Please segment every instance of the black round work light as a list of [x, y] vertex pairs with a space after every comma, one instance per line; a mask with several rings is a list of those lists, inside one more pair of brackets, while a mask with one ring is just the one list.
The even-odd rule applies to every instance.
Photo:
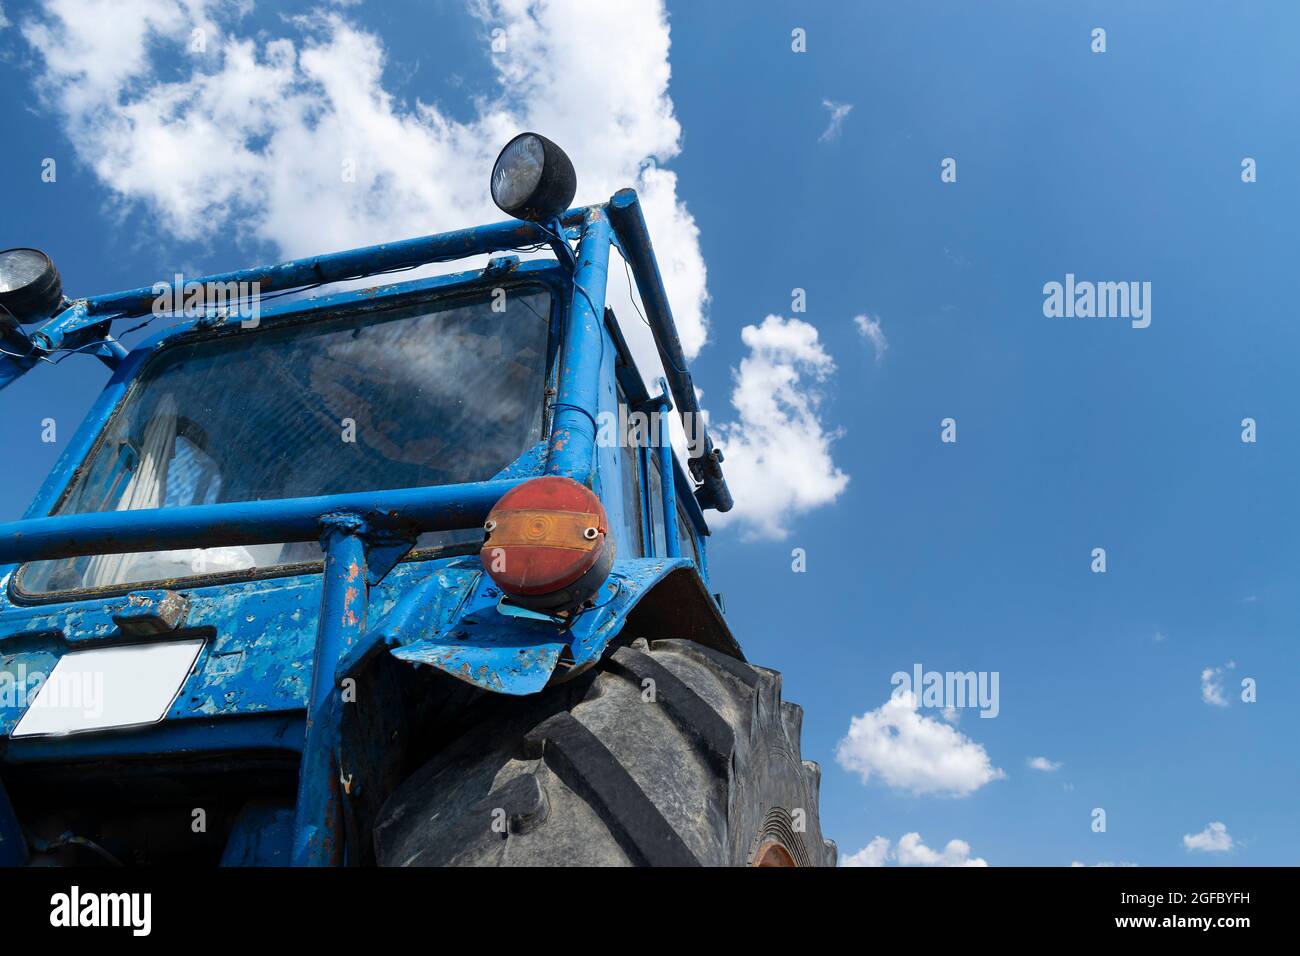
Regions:
[[533, 132], [525, 132], [512, 139], [500, 153], [494, 165], [491, 182], [491, 193], [495, 204], [511, 217], [537, 222], [547, 222], [568, 209], [576, 192], [576, 175], [571, 161], [559, 147], [547, 138]]
[[62, 301], [61, 278], [51, 259], [41, 251], [29, 248], [15, 248], [0, 251], [0, 314], [7, 314], [23, 323], [32, 323], [51, 317]]

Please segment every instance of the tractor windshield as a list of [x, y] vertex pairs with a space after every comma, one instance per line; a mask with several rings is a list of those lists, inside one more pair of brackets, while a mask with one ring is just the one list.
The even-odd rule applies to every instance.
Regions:
[[[127, 394], [55, 514], [175, 507], [425, 486], [490, 479], [542, 437], [551, 295], [531, 286], [502, 298], [436, 302], [260, 331], [243, 331], [168, 348], [153, 360]], [[320, 546], [312, 542], [95, 556], [34, 563], [23, 569], [18, 586], [28, 594], [123, 585], [320, 561]], [[483, 536], [480, 530], [425, 534], [416, 548], [472, 544]]]

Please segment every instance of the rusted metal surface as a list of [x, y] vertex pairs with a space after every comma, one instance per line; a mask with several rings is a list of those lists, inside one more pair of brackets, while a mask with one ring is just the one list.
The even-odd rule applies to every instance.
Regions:
[[346, 770], [338, 765], [342, 706], [340, 691], [335, 676], [338, 665], [365, 634], [369, 599], [367, 573], [366, 522], [358, 514], [338, 513], [321, 517], [321, 543], [326, 555], [321, 605], [310, 679], [305, 741], [296, 804], [293, 861], [295, 865], [335, 865], [342, 861], [343, 817], [340, 788]]
[[563, 632], [552, 624], [506, 617], [496, 610], [503, 593], [484, 573], [478, 559], [466, 559], [456, 570], [468, 576], [460, 583], [466, 598], [448, 615], [444, 616], [447, 603], [441, 604], [439, 614], [424, 613], [421, 620], [434, 626], [422, 634], [406, 634], [391, 652], [398, 660], [435, 667], [459, 679], [497, 693], [526, 694], [535, 692], [546, 685], [567, 642]]
[[[615, 366], [640, 379], [618, 341], [607, 336], [604, 305], [609, 252], [615, 229], [630, 260], [661, 351], [677, 341], [635, 197], [621, 194], [609, 205], [569, 211], [560, 227], [565, 239], [582, 238], [576, 256], [558, 265], [495, 260], [486, 271], [265, 302], [263, 327], [286, 327], [343, 312], [357, 316], [445, 293], [532, 280], [562, 290], [566, 309], [553, 315], [547, 435], [490, 480], [467, 485], [60, 516], [57, 509], [127, 394], [159, 351], [181, 340], [246, 334], [225, 316], [206, 315], [159, 334], [126, 356], [22, 521], [0, 527], [0, 736], [7, 736], [24, 711], [28, 697], [64, 654], [77, 648], [185, 636], [205, 639], [198, 660], [163, 721], [157, 727], [57, 741], [9, 741], [2, 758], [63, 761], [275, 747], [303, 751], [292, 858], [299, 863], [339, 862], [343, 855], [343, 809], [359, 784], [340, 741], [342, 681], [381, 661], [405, 680], [418, 673], [468, 694], [477, 693], [440, 677], [393, 663], [436, 669], [474, 687], [509, 695], [530, 694], [595, 664], [640, 607], [647, 621], [678, 612], [664, 596], [683, 597], [685, 632], [725, 634], [717, 644], [730, 652], [734, 644], [699, 578], [705, 565], [673, 556], [623, 557], [591, 599], [556, 616], [517, 614], [475, 556], [403, 559], [418, 532], [478, 527], [498, 498], [514, 484], [543, 473], [573, 478], [603, 498], [594, 416], [616, 400]], [[327, 560], [321, 565], [45, 595], [35, 599], [15, 587], [18, 562], [132, 551], [315, 540], [323, 517]], [[263, 292], [374, 274], [386, 269], [532, 244], [541, 238], [533, 224], [509, 223], [298, 261], [194, 281], [260, 281]], [[154, 298], [153, 287], [85, 300], [66, 318], [45, 328], [48, 336], [75, 334], [147, 308]], [[680, 494], [696, 531], [707, 533], [688, 480], [665, 452], [666, 502]], [[706, 454], [704, 501], [725, 509], [729, 501], [715, 458]], [[677, 394], [688, 381], [675, 360], [668, 377], [681, 412], [695, 406]], [[121, 351], [106, 337], [102, 356], [117, 364]], [[271, 813], [245, 835], [252, 836], [284, 815]], [[387, 746], [386, 736], [357, 745], [372, 749]], [[604, 485], [617, 484], [616, 473], [605, 469]]]
[[563, 333], [558, 389], [546, 468], [548, 474], [568, 477], [590, 486], [595, 468], [596, 426], [594, 411], [599, 405], [603, 348], [601, 343], [609, 253], [612, 235], [608, 217], [602, 207], [590, 207], [585, 212], [583, 234], [577, 254], [577, 267], [573, 276], [569, 310]]
[[112, 619], [123, 633], [133, 636], [150, 636], [164, 634], [177, 630], [184, 622], [189, 610], [189, 599], [174, 591], [161, 589], [133, 592], [127, 596], [126, 605], [123, 610], [112, 615]]
[[609, 579], [593, 600], [593, 606], [579, 612], [572, 621], [562, 624], [503, 615], [497, 608], [503, 593], [481, 570], [475, 571], [476, 581], [458, 611], [437, 630], [395, 646], [390, 653], [400, 660], [436, 667], [455, 677], [494, 692], [515, 695], [535, 693], [551, 681], [562, 654], [575, 668], [587, 666], [597, 660], [619, 631], [636, 604], [667, 572], [690, 565], [686, 560], [634, 559], [615, 562]]

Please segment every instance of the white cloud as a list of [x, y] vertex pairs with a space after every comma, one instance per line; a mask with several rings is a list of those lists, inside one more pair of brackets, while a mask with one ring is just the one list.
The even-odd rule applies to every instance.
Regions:
[[896, 853], [900, 866], [982, 867], [989, 865], [981, 858], [970, 858], [970, 845], [962, 840], [956, 839], [950, 840], [941, 852], [936, 852], [923, 844], [919, 833], [913, 832], [904, 835], [899, 841]]
[[957, 725], [960, 721], [961, 715], [961, 711], [954, 706], [949, 705], [943, 708], [940, 712], [941, 718], [950, 724]]
[[865, 847], [856, 853], [841, 857], [840, 866], [845, 867], [878, 867], [885, 866], [887, 861], [893, 856], [890, 840], [882, 836], [877, 836]]
[[1235, 662], [1230, 661], [1222, 667], [1205, 667], [1201, 674], [1201, 694], [1203, 702], [1210, 705], [1222, 707], [1229, 707], [1229, 702], [1223, 691], [1221, 680], [1226, 669], [1235, 669]]
[[941, 852], [925, 846], [919, 833], [911, 831], [900, 838], [895, 849], [884, 836], [877, 836], [863, 849], [842, 859], [840, 865], [846, 867], [882, 867], [893, 861], [899, 866], [956, 867], [988, 867], [987, 862], [983, 858], [971, 858], [969, 843], [959, 839], [950, 840]]
[[837, 103], [825, 98], [822, 105], [829, 111], [830, 115], [828, 126], [820, 136], [819, 141], [828, 142], [837, 139], [841, 132], [844, 121], [853, 108], [853, 103]]
[[745, 326], [741, 339], [751, 350], [733, 373], [734, 385], [731, 400], [738, 417], [730, 422], [709, 424], [725, 454], [724, 471], [739, 490], [734, 511], [709, 520], [719, 526], [735, 520], [745, 525], [747, 537], [785, 538], [789, 518], [834, 501], [843, 491], [850, 479], [833, 461], [830, 447], [836, 435], [827, 431], [818, 414], [822, 397], [818, 386], [834, 372], [835, 363], [820, 343], [817, 328], [803, 321], [769, 314], [759, 326]]
[[1228, 832], [1225, 824], [1221, 822], [1211, 822], [1200, 833], [1184, 835], [1182, 841], [1185, 848], [1190, 851], [1215, 852], [1226, 852], [1231, 850], [1234, 845], [1233, 839]]
[[[278, 36], [241, 28], [242, 0], [46, 0], [42, 13], [25, 19], [21, 32], [45, 63], [35, 82], [45, 101], [59, 113], [79, 158], [93, 170], [120, 209], [144, 208], [163, 238], [200, 244], [214, 232], [269, 246], [285, 259], [492, 222], [503, 218], [488, 196], [488, 174], [500, 146], [521, 129], [537, 129], [564, 146], [578, 170], [578, 203], [600, 201], [629, 184], [639, 192], [685, 353], [693, 359], [708, 340], [707, 274], [694, 218], [678, 196], [676, 173], [662, 166], [680, 153], [682, 134], [668, 90], [670, 38], [661, 2], [472, 0], [486, 52], [496, 30], [504, 30], [505, 50], [490, 53], [498, 86], [462, 121], [435, 103], [404, 102], [384, 86], [385, 49], [380, 39], [338, 10], [281, 20]], [[735, 377], [735, 420], [721, 426], [738, 519], [756, 536], [782, 537], [788, 518], [836, 499], [849, 480], [829, 457], [831, 438], [818, 417], [818, 384], [835, 368], [809, 324], [771, 317], [741, 334], [750, 351]], [[636, 315], [615, 255], [607, 294], [644, 376], [653, 383], [661, 368], [650, 332]], [[472, 267], [463, 261], [406, 273], [403, 278]], [[189, 51], [195, 29], [203, 31], [204, 52]], [[157, 279], [172, 274], [163, 249]]]
[[[488, 197], [488, 172], [499, 148], [520, 129], [537, 129], [564, 146], [579, 172], [578, 202], [601, 201], [628, 184], [639, 190], [685, 351], [694, 357], [707, 339], [707, 276], [694, 219], [677, 197], [675, 173], [660, 166], [680, 152], [681, 132], [667, 91], [669, 38], [666, 14], [659, 3], [499, 0], [473, 3], [487, 49], [492, 28], [505, 30], [506, 49], [491, 55], [499, 86], [468, 121], [457, 120], [434, 103], [400, 101], [383, 84], [385, 53], [381, 40], [337, 11], [285, 20], [281, 37], [239, 33], [240, 4], [218, 0], [46, 0], [44, 16], [23, 23], [23, 34], [46, 63], [37, 86], [62, 115], [77, 152], [123, 205], [139, 205], [151, 211], [168, 237], [196, 241], [215, 231], [270, 243], [282, 256], [294, 257], [469, 226], [504, 218]], [[623, 322], [647, 377], [654, 376], [658, 359], [643, 324]], [[621, 316], [634, 317], [623, 283], [611, 282], [611, 303]], [[191, 30], [204, 29], [206, 53], [189, 53]], [[343, 181], [347, 162], [355, 168], [355, 182]]]
[[902, 693], [877, 708], [851, 720], [848, 734], [837, 744], [836, 759], [843, 768], [858, 774], [865, 784], [878, 775], [889, 787], [912, 793], [965, 796], [994, 780], [1005, 778], [1005, 773], [992, 765], [984, 748], [948, 725], [917, 712], [914, 694]]
[[1032, 769], [1044, 772], [1054, 772], [1060, 769], [1064, 765], [1060, 762], [1055, 762], [1043, 756], [1030, 758], [1027, 762], [1028, 766]]
[[858, 331], [873, 347], [876, 362], [880, 363], [883, 359], [884, 354], [888, 348], [888, 342], [881, 325], [879, 318], [873, 318], [861, 313], [853, 318]]

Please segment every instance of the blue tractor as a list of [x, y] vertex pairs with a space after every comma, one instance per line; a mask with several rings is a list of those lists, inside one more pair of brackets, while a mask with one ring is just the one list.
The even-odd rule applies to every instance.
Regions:
[[[700, 412], [636, 192], [623, 190], [601, 204], [570, 208], [577, 182], [571, 161], [546, 137], [525, 132], [505, 146], [492, 172], [491, 191], [507, 222], [101, 296], [68, 299], [51, 259], [32, 248], [0, 251], [0, 387], [41, 363], [82, 352], [109, 367], [112, 377], [22, 520], [0, 525], [0, 862], [9, 865], [159, 864], [288, 865], [835, 865], [835, 848], [819, 831], [819, 767], [800, 758], [801, 708], [782, 700], [780, 674], [747, 663], [709, 586], [706, 511], [733, 503]], [[666, 376], [648, 389], [605, 298], [612, 245], [629, 266]], [[383, 284], [380, 277], [421, 266], [488, 255], [484, 269]], [[128, 352], [114, 336], [161, 317], [180, 320]], [[684, 468], [668, 435], [674, 408], [689, 448]]]

